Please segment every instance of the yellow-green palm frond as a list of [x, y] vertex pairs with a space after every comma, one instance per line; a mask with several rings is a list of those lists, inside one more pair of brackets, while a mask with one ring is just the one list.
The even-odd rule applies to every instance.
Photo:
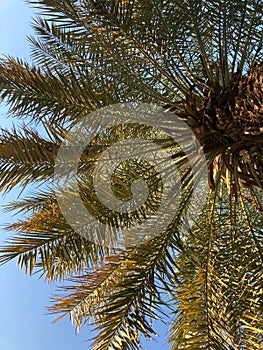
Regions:
[[[259, 349], [262, 343], [262, 287], [263, 279], [262, 268], [263, 258], [261, 225], [262, 217], [252, 205], [243, 205], [243, 199], [234, 203], [225, 186], [221, 186], [221, 198], [212, 193], [206, 208], [197, 225], [191, 230], [185, 254], [179, 254], [177, 262], [179, 269], [177, 276], [181, 283], [174, 293], [175, 317], [174, 322], [171, 328], [171, 337], [172, 349], [191, 349], [197, 346], [201, 347], [205, 346], [211, 349], [233, 349], [237, 347], [248, 349]], [[253, 326], [247, 327], [253, 319]]]

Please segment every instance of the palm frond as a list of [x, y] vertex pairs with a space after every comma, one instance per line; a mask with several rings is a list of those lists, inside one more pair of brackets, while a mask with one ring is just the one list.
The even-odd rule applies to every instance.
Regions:
[[[176, 317], [171, 330], [171, 337], [172, 349], [184, 349], [199, 345], [206, 344], [213, 349], [231, 349], [236, 347], [258, 349], [262, 341], [262, 315], [261, 311], [262, 297], [260, 290], [263, 275], [261, 270], [262, 262], [262, 235], [254, 235], [260, 226], [259, 215], [251, 205], [246, 205], [246, 210], [250, 211], [249, 217], [253, 219], [253, 223], [246, 224], [247, 216], [244, 212], [244, 207], [241, 198], [239, 203], [233, 203], [232, 199], [227, 192], [226, 188], [220, 186], [222, 198], [218, 199], [214, 194], [210, 196], [210, 202], [197, 226], [191, 230], [188, 257], [182, 254], [178, 258], [177, 263], [180, 269], [178, 276], [180, 284], [174, 295], [176, 311]], [[245, 329], [244, 325], [249, 323], [248, 318], [254, 319], [253, 327]]]
[[52, 175], [57, 151], [58, 151], [59, 145], [53, 141], [42, 137], [35, 131], [24, 126], [19, 129], [14, 128], [12, 131], [2, 129], [0, 140], [0, 187], [1, 191], [7, 192], [11, 190], [14, 186], [19, 184], [23, 189], [29, 183], [49, 181]]
[[158, 265], [157, 256], [162, 260], [160, 253], [161, 243], [161, 238], [129, 251], [119, 253], [113, 256], [107, 258], [93, 271], [72, 280], [78, 285], [63, 288], [65, 294], [63, 297], [57, 296], [54, 298], [55, 304], [50, 308], [51, 312], [62, 313], [59, 319], [64, 316], [69, 315], [76, 323], [77, 328], [92, 320], [96, 330], [101, 332], [95, 337], [94, 349], [106, 349], [120, 346], [124, 349], [136, 349], [140, 333], [149, 338], [149, 333], [155, 334], [149, 320], [158, 318], [162, 314], [161, 307], [163, 303], [160, 293], [157, 289], [153, 270], [155, 265]]
[[74, 231], [66, 221], [59, 208], [55, 196], [47, 192], [46, 194], [42, 193], [37, 197], [30, 198], [17, 202], [12, 203], [6, 208], [10, 211], [17, 210], [24, 213], [27, 211], [32, 214], [26, 219], [18, 221], [6, 227], [9, 231], [16, 232], [5, 244], [0, 250], [0, 263], [2, 264], [18, 257], [18, 264], [28, 272], [31, 274], [35, 268], [44, 275], [50, 281], [60, 280], [73, 274], [79, 273], [88, 266], [93, 266], [97, 260], [109, 253], [110, 249], [96, 245], [88, 241]]
[[1, 100], [5, 100], [10, 106], [10, 113], [20, 117], [28, 117], [35, 121], [45, 120], [48, 117], [51, 123], [55, 119], [62, 120], [70, 117], [82, 115], [91, 111], [97, 104], [91, 91], [92, 89], [90, 80], [86, 81], [86, 86], [82, 86], [77, 76], [73, 74], [66, 76], [58, 72], [51, 72], [48, 67], [43, 71], [22, 61], [10, 58], [0, 62], [0, 96]]

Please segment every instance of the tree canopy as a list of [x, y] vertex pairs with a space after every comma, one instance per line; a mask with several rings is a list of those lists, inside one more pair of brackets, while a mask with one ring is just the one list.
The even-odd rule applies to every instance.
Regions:
[[[20, 122], [11, 130], [2, 130], [0, 137], [0, 190], [9, 193], [16, 185], [24, 189], [34, 185], [33, 194], [21, 196], [6, 206], [6, 210], [26, 215], [8, 226], [11, 237], [0, 250], [0, 264], [17, 258], [20, 266], [28, 273], [38, 272], [51, 282], [68, 280], [67, 284], [59, 289], [50, 307], [50, 312], [57, 313], [59, 319], [68, 315], [75, 323], [77, 329], [89, 323], [96, 331], [92, 350], [141, 349], [140, 336], [151, 338], [156, 335], [152, 325], [152, 319], [162, 319], [169, 324], [169, 341], [172, 349], [211, 349], [215, 350], [246, 349], [261, 349], [263, 341], [262, 304], [263, 300], [262, 201], [263, 179], [263, 41], [262, 2], [254, 0], [228, 1], [174, 0], [29, 0], [39, 12], [33, 23], [36, 36], [30, 38], [33, 64], [9, 56], [0, 60], [0, 99], [8, 104], [10, 115]], [[89, 211], [97, 215], [101, 209], [93, 189], [94, 167], [103, 151], [118, 141], [140, 137], [154, 141], [156, 145], [172, 152], [171, 172], [178, 170], [181, 177], [182, 201], [171, 223], [157, 236], [143, 243], [125, 247], [93, 243], [76, 233], [65, 218], [58, 203], [52, 179], [58, 151], [68, 132], [87, 115], [104, 107], [127, 102], [156, 104], [183, 120], [195, 135], [206, 158], [209, 189], [202, 213], [188, 230], [183, 224], [193, 191], [193, 173], [185, 153], [164, 133], [139, 123], [115, 126], [104, 130], [89, 143], [81, 157], [77, 176], [82, 199]], [[117, 168], [112, 179], [112, 188], [119, 199], [130, 200], [132, 181], [139, 176], [147, 181], [152, 194], [147, 203], [154, 212], [162, 198], [162, 184], [155, 169], [137, 158]], [[101, 214], [108, 226], [125, 225], [130, 221], [145, 218], [148, 212], [145, 208], [130, 215], [120, 214], [116, 220], [106, 211]], [[168, 321], [166, 309], [170, 310]]]

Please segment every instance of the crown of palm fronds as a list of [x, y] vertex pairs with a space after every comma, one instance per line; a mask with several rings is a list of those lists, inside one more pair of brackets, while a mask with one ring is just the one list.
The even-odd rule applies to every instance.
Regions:
[[[38, 38], [30, 38], [34, 65], [8, 57], [0, 61], [0, 98], [9, 104], [11, 116], [26, 118], [28, 125], [11, 131], [3, 130], [0, 141], [0, 186], [2, 191], [10, 191], [16, 184], [25, 187], [29, 184], [47, 182], [52, 175], [57, 151], [67, 131], [85, 115], [101, 107], [120, 102], [135, 101], [153, 102], [174, 112], [184, 120], [197, 136], [207, 158], [210, 186], [210, 192], [202, 216], [187, 233], [181, 225], [191, 196], [191, 177], [185, 155], [166, 138], [138, 125], [116, 127], [95, 138], [86, 148], [79, 167], [79, 180], [85, 175], [88, 180], [83, 185], [83, 199], [92, 212], [92, 192], [90, 177], [97, 157], [106, 147], [127, 136], [145, 135], [164, 147], [173, 147], [175, 164], [184, 176], [184, 197], [178, 212], [170, 226], [157, 237], [141, 245], [125, 249], [105, 247], [88, 242], [69, 226], [60, 211], [52, 185], [29, 197], [10, 203], [6, 209], [28, 214], [28, 217], [9, 226], [15, 234], [1, 250], [0, 259], [2, 263], [18, 257], [21, 266], [31, 273], [36, 267], [51, 281], [70, 277], [73, 284], [56, 297], [51, 311], [72, 317], [78, 328], [91, 320], [98, 331], [93, 349], [140, 349], [140, 334], [151, 338], [155, 333], [151, 324], [152, 319], [161, 318], [164, 304], [171, 308], [172, 323], [170, 328], [172, 349], [260, 349], [262, 342], [262, 239], [263, 131], [262, 117], [263, 41], [262, 2], [254, 0], [231, 1], [173, 0], [42, 0], [30, 1], [40, 12], [33, 25]], [[129, 188], [123, 186], [123, 174], [115, 173], [115, 193], [126, 200], [131, 194]], [[43, 125], [47, 135], [43, 138], [30, 125]], [[135, 164], [134, 168], [144, 173], [145, 168]], [[130, 177], [134, 171], [125, 171]], [[168, 293], [170, 302], [163, 294]], [[144, 216], [142, 211], [136, 218]], [[153, 186], [160, 186], [158, 180]]]

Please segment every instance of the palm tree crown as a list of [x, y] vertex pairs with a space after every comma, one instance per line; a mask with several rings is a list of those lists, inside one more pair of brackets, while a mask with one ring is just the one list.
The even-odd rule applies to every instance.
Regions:
[[[21, 267], [30, 273], [38, 269], [49, 281], [70, 280], [72, 285], [64, 287], [53, 299], [50, 311], [74, 320], [77, 328], [90, 322], [96, 330], [93, 350], [121, 349], [125, 350], [140, 349], [140, 336], [152, 338], [155, 334], [151, 320], [161, 318], [167, 321], [163, 311], [166, 306], [170, 309], [170, 349], [260, 349], [263, 342], [262, 314], [263, 256], [262, 246], [263, 134], [263, 81], [262, 2], [254, 0], [229, 1], [175, 0], [29, 0], [40, 12], [33, 25], [37, 36], [30, 38], [33, 64], [9, 57], [0, 60], [0, 99], [8, 103], [10, 115], [27, 122], [10, 130], [2, 130], [0, 138], [0, 189], [6, 193], [17, 185], [24, 189], [31, 184], [42, 185], [33, 194], [10, 203], [5, 210], [29, 215], [8, 226], [13, 235], [0, 251], [1, 264], [17, 257]], [[123, 139], [143, 137], [172, 153], [172, 171], [177, 168], [182, 178], [182, 200], [172, 222], [157, 236], [141, 244], [127, 246], [96, 244], [75, 232], [65, 218], [58, 203], [52, 178], [58, 151], [69, 130], [90, 113], [106, 106], [139, 101], [159, 105], [183, 120], [195, 135], [205, 155], [208, 169], [209, 191], [202, 214], [187, 231], [183, 223], [192, 194], [193, 176], [184, 152], [164, 133], [139, 123], [115, 126], [103, 131], [88, 144], [80, 159], [77, 176], [82, 199], [89, 211], [100, 216], [110, 227], [125, 225], [132, 219], [142, 220], [148, 213], [145, 207], [134, 215], [120, 214], [116, 220], [98, 201], [93, 188], [93, 171], [99, 156], [114, 143]], [[147, 182], [152, 193], [147, 203], [154, 212], [162, 198], [162, 184], [155, 169], [137, 158], [128, 164], [124, 162], [113, 174], [112, 187], [116, 196], [125, 201], [132, 196], [130, 187], [134, 178], [142, 177]]]

